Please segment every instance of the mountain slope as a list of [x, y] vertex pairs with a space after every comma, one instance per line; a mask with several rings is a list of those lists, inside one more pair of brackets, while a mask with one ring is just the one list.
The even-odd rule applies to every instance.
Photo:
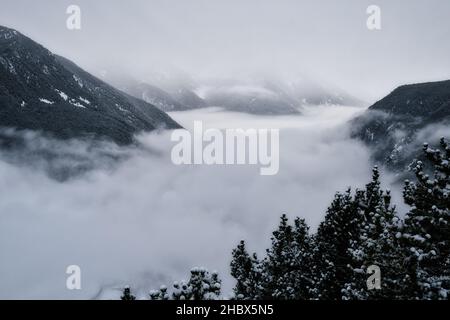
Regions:
[[429, 126], [436, 128], [441, 124], [444, 128], [450, 124], [450, 80], [444, 81], [407, 85], [399, 87], [390, 94], [373, 105], [361, 116], [353, 121], [354, 129], [353, 136], [362, 140], [374, 149], [374, 157], [377, 161], [384, 162], [393, 169], [402, 168], [410, 162], [415, 156], [412, 152], [412, 146], [425, 141], [417, 141], [418, 135], [421, 131]]
[[362, 106], [366, 104], [342, 90], [331, 85], [321, 83], [309, 77], [286, 78], [274, 75], [254, 76], [250, 75], [229, 78], [225, 77], [211, 77], [195, 80], [187, 76], [182, 79], [172, 78], [166, 74], [159, 77], [140, 76], [139, 78], [145, 80], [137, 80], [132, 76], [122, 72], [117, 73], [103, 71], [102, 77], [119, 89], [131, 95], [155, 105], [163, 111], [180, 111], [196, 109], [214, 106], [236, 112], [264, 115], [281, 115], [300, 114], [302, 106], [329, 105]]
[[16, 31], [5, 27], [0, 26], [0, 126], [42, 131], [60, 138], [82, 137], [87, 136], [110, 139], [119, 144], [128, 144], [132, 142], [134, 134], [143, 131], [148, 131], [160, 128], [172, 129], [181, 127], [166, 114], [152, 105], [123, 93], [86, 72], [68, 60], [55, 55], [37, 43]]
[[207, 103], [201, 98], [193, 91], [185, 86], [181, 86], [171, 90], [170, 93], [172, 96], [174, 98], [183, 105], [190, 109], [204, 108], [207, 107]]
[[145, 83], [141, 83], [134, 86], [124, 91], [133, 96], [141, 99], [145, 101], [154, 105], [160, 109], [166, 112], [173, 111], [179, 111], [191, 109], [188, 107], [183, 105], [170, 96], [171, 95], [163, 90], [151, 85]]
[[128, 75], [121, 73], [113, 73], [104, 71], [102, 75], [102, 79], [116, 88], [138, 99], [140, 99], [155, 106], [159, 109], [165, 112], [183, 110], [189, 109], [177, 101], [167, 92], [157, 87], [136, 79]]
[[292, 80], [287, 80], [290, 78], [281, 78], [274, 76], [268, 77], [243, 79], [240, 81], [225, 81], [205, 85], [198, 89], [202, 98], [206, 101], [208, 105], [219, 106], [229, 110], [258, 114], [279, 115], [300, 114], [302, 106], [331, 105], [361, 106], [364, 103], [352, 97], [341, 90], [329, 88], [326, 89], [316, 81], [308, 78], [303, 78]]
[[257, 81], [253, 82], [219, 81], [210, 85], [206, 85], [197, 89], [201, 96], [206, 102], [208, 106], [214, 106], [221, 107], [227, 110], [238, 112], [243, 112], [252, 114], [267, 115], [277, 115], [300, 114], [299, 109], [300, 105], [288, 95], [277, 87], [268, 85]]
[[298, 79], [287, 84], [285, 90], [302, 105], [332, 105], [355, 106], [364, 106], [364, 102], [356, 98], [339, 88], [332, 86], [321, 85], [317, 80], [309, 79]]
[[269, 115], [275, 115], [298, 114], [299, 112], [295, 104], [276, 95], [258, 93], [253, 91], [247, 92], [216, 92], [209, 95], [206, 100], [209, 105], [214, 106], [219, 106], [231, 111], [248, 113], [252, 114]]
[[135, 77], [123, 72], [119, 72], [103, 71], [101, 78], [120, 90], [132, 96], [145, 101], [157, 107], [164, 112], [179, 111], [183, 111], [206, 107], [206, 103], [192, 91], [183, 85], [166, 85], [159, 83], [164, 86], [162, 88], [157, 84], [153, 84], [144, 80], [139, 80], [138, 77]]

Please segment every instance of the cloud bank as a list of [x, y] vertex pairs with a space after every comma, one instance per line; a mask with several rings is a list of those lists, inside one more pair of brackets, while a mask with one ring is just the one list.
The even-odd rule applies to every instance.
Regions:
[[[280, 170], [276, 176], [260, 176], [258, 166], [175, 166], [170, 159], [170, 132], [139, 136], [142, 148], [117, 149], [105, 145], [92, 152], [81, 142], [73, 141], [70, 150], [84, 159], [87, 153], [93, 159], [101, 159], [102, 149], [108, 154], [120, 154], [122, 160], [113, 166], [95, 166], [78, 177], [63, 181], [49, 177], [46, 169], [33, 160], [34, 164], [18, 165], [2, 152], [0, 164], [0, 271], [0, 298], [66, 298], [70, 299], [118, 297], [122, 286], [129, 284], [143, 297], [151, 289], [187, 277], [191, 266], [201, 266], [218, 270], [224, 280], [224, 293], [230, 292], [233, 284], [228, 267], [232, 249], [241, 238], [249, 241], [249, 249], [261, 252], [269, 245], [269, 237], [282, 213], [287, 213], [290, 217], [301, 216], [314, 228], [318, 225], [335, 192], [350, 186], [362, 186], [369, 181], [371, 172], [369, 154], [365, 147], [349, 138], [345, 124], [360, 109], [340, 107], [306, 109], [303, 116], [269, 117], [235, 114], [214, 109], [187, 112], [171, 113], [173, 117], [189, 130], [195, 120], [203, 120], [206, 126], [220, 128], [280, 128]], [[82, 290], [70, 291], [66, 289], [66, 267], [74, 264], [80, 266], [82, 271]], [[55, 152], [68, 149], [54, 141], [48, 143]]]
[[[94, 74], [101, 74], [102, 70], [124, 69], [134, 74], [142, 70], [153, 75], [161, 65], [164, 73], [172, 68], [196, 77], [226, 75], [236, 78], [242, 72], [292, 73], [292, 77], [305, 74], [324, 79], [369, 102], [375, 101], [399, 85], [407, 83], [441, 80], [449, 77], [450, 64], [449, 19], [450, 2], [440, 0], [404, 0], [400, 1], [380, 0], [358, 0], [338, 1], [286, 0], [281, 3], [273, 0], [235, 0], [221, 1], [199, 0], [184, 1], [176, 0], [134, 0], [126, 5], [120, 0], [68, 0], [54, 1], [2, 0], [0, 24], [18, 29], [55, 52], [74, 61]], [[76, 32], [66, 29], [67, 7], [74, 4], [79, 5], [82, 13], [82, 29]], [[381, 8], [381, 30], [369, 31], [366, 26], [366, 8], [374, 3]]]

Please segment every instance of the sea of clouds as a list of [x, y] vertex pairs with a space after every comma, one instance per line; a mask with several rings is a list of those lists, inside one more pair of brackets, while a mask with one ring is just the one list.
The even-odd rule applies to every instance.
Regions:
[[[336, 191], [344, 191], [348, 186], [363, 187], [371, 178], [371, 167], [368, 150], [359, 142], [349, 139], [347, 122], [362, 110], [357, 108], [327, 106], [307, 109], [300, 116], [258, 116], [225, 112], [215, 108], [194, 111], [170, 113], [172, 117], [190, 131], [195, 120], [202, 120], [206, 127], [223, 128], [280, 128], [280, 169], [276, 176], [260, 176], [258, 166], [234, 165], [186, 165], [176, 166], [171, 161], [171, 132], [150, 133], [139, 136], [140, 146], [122, 148], [106, 143], [92, 147], [81, 141], [60, 142], [29, 135], [28, 143], [33, 152], [18, 156], [2, 150], [0, 157], [0, 298], [58, 298], [71, 299], [118, 298], [124, 285], [130, 285], [139, 297], [145, 297], [149, 290], [188, 277], [190, 268], [200, 266], [219, 271], [223, 280], [224, 296], [231, 292], [233, 281], [229, 274], [231, 251], [241, 238], [247, 240], [249, 249], [262, 254], [270, 243], [270, 234], [276, 228], [281, 213], [305, 218], [314, 231], [321, 220]], [[82, 290], [66, 290], [66, 268], [70, 265], [80, 265], [82, 273]], [[69, 178], [48, 173], [64, 166], [83, 172]], [[53, 155], [50, 159], [40, 157], [37, 148]], [[383, 175], [384, 183], [389, 184], [390, 175]], [[398, 191], [393, 198], [399, 200]]]

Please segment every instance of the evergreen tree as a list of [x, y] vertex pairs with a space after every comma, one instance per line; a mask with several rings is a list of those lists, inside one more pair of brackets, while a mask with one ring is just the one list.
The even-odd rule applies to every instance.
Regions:
[[292, 228], [288, 223], [288, 218], [284, 213], [281, 217], [279, 226], [277, 230], [273, 232], [271, 248], [266, 250], [266, 257], [262, 263], [263, 263], [262, 285], [264, 289], [263, 294], [263, 299], [289, 299], [294, 294], [293, 289], [287, 281], [285, 274], [290, 272], [290, 267], [293, 261], [291, 247], [293, 240], [293, 232]]
[[442, 150], [430, 148], [426, 143], [423, 150], [432, 167], [430, 171], [434, 169], [433, 178], [427, 173], [424, 163], [418, 161], [413, 169], [416, 177], [416, 182], [406, 180], [404, 190], [404, 201], [412, 207], [405, 217], [404, 229], [401, 237], [407, 250], [409, 270], [409, 274], [414, 284], [411, 288], [411, 298], [420, 299], [449, 299], [450, 281], [450, 201], [449, 197], [450, 189], [450, 169], [449, 165], [450, 147], [447, 141], [443, 137], [440, 142]]
[[[398, 238], [396, 236], [401, 226], [400, 220], [395, 213], [395, 207], [391, 205], [390, 190], [382, 191], [380, 185], [380, 174], [376, 165], [373, 169], [372, 181], [366, 185], [366, 189], [357, 191], [355, 198], [355, 208], [360, 216], [358, 236], [351, 241], [349, 249], [352, 259], [350, 264], [353, 274], [345, 285], [343, 291], [345, 299], [392, 299], [400, 297], [404, 288], [404, 284], [407, 280], [404, 276], [404, 259]], [[382, 273], [381, 289], [368, 290], [367, 281], [368, 276], [367, 271], [370, 265], [378, 266]]]
[[278, 229], [273, 233], [272, 240], [272, 246], [267, 251], [266, 257], [262, 263], [262, 276], [263, 298], [270, 299], [309, 299], [309, 292], [312, 281], [310, 274], [311, 269], [310, 248], [310, 237], [308, 233], [309, 229], [304, 220], [300, 219], [296, 219], [294, 228], [288, 223], [288, 219], [286, 215], [282, 215]]
[[220, 295], [221, 286], [221, 282], [216, 271], [211, 274], [204, 268], [193, 268], [191, 271], [191, 276], [188, 285], [191, 287], [192, 293], [191, 299], [196, 300], [212, 300], [217, 299]]
[[301, 300], [306, 299], [310, 299], [312, 294], [312, 290], [315, 284], [312, 273], [313, 256], [312, 253], [312, 238], [309, 234], [309, 228], [304, 219], [296, 218], [294, 222], [294, 241], [293, 245], [294, 253], [294, 268], [291, 280], [294, 288], [294, 299]]
[[221, 289], [221, 280], [220, 280], [217, 272], [210, 273], [204, 268], [192, 268], [189, 282], [181, 281], [181, 283], [175, 282], [173, 286], [174, 288], [172, 294], [169, 294], [166, 286], [161, 286], [159, 290], [152, 290], [149, 295], [151, 300], [168, 300], [171, 298], [174, 300], [215, 300], [220, 297]]
[[314, 257], [313, 269], [314, 279], [313, 298], [324, 300], [340, 300], [344, 298], [343, 291], [347, 282], [353, 275], [353, 271], [351, 267], [352, 259], [352, 254], [349, 249], [352, 243], [356, 240], [359, 235], [359, 226], [362, 218], [357, 209], [357, 203], [360, 196], [360, 191], [355, 195], [356, 201], [353, 200], [350, 188], [343, 194], [337, 193], [332, 203], [328, 209], [324, 220], [319, 226], [318, 230], [314, 238], [313, 259]]
[[241, 300], [257, 300], [262, 298], [261, 276], [260, 263], [255, 252], [251, 257], [246, 249], [244, 240], [241, 240], [237, 247], [232, 252], [232, 260], [230, 265], [231, 269], [231, 274], [236, 280], [236, 284], [233, 289], [235, 298]]
[[190, 300], [190, 299], [192, 295], [192, 290], [184, 280], [180, 282], [174, 282], [173, 287], [174, 287], [172, 295], [172, 299], [175, 300]]
[[169, 300], [170, 295], [168, 294], [167, 287], [164, 285], [162, 285], [159, 290], [154, 290], [150, 291], [149, 295], [151, 300]]
[[136, 300], [136, 297], [133, 295], [132, 295], [130, 287], [126, 286], [128, 287], [125, 287], [123, 291], [123, 295], [121, 296], [121, 300], [128, 300], [126, 301]]

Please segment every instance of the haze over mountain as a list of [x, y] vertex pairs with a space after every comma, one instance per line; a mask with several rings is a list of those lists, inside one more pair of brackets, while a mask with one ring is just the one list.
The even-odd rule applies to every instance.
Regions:
[[[82, 12], [82, 29], [73, 31], [66, 28], [67, 8], [70, 2], [56, 1], [3, 0], [0, 15], [1, 24], [13, 27], [39, 41], [52, 51], [68, 58], [92, 73], [101, 68], [109, 70], [115, 67], [132, 72], [162, 67], [175, 67], [197, 77], [233, 76], [241, 71], [298, 72], [319, 77], [337, 85], [371, 104], [380, 99], [391, 89], [403, 84], [449, 79], [450, 66], [449, 18], [450, 1], [437, 0], [416, 0], [402, 1], [380, 0], [375, 3], [360, 0], [336, 1], [287, 0], [281, 4], [272, 0], [185, 1], [173, 0], [134, 0], [125, 6], [119, 0], [77, 0]], [[373, 31], [366, 27], [367, 7], [376, 3], [382, 10], [382, 29]]]
[[198, 96], [189, 88], [189, 84], [176, 83], [176, 85], [172, 84], [168, 85], [165, 81], [149, 80], [138, 80], [138, 77], [121, 73], [103, 72], [100, 76], [103, 80], [111, 84], [120, 90], [154, 105], [165, 112], [174, 111], [182, 111], [200, 108], [207, 107], [206, 102]]
[[301, 108], [305, 106], [332, 105], [363, 106], [363, 102], [351, 96], [342, 90], [338, 89], [327, 88], [311, 78], [301, 76], [288, 80], [282, 77], [271, 75], [263, 77], [250, 77], [242, 79], [220, 80], [205, 85], [197, 89], [198, 94], [206, 100], [208, 105], [221, 106], [229, 110], [260, 114], [296, 114], [301, 112]]
[[215, 77], [195, 79], [190, 76], [184, 75], [180, 78], [167, 72], [161, 75], [157, 72], [149, 71], [149, 75], [128, 75], [124, 73], [103, 72], [100, 76], [107, 82], [135, 97], [155, 105], [163, 111], [180, 111], [215, 106], [231, 111], [265, 115], [277, 115], [300, 114], [303, 106], [328, 105], [362, 106], [366, 104], [342, 90], [331, 85], [327, 86], [310, 77], [298, 76], [293, 81], [291, 77], [287, 78], [272, 74], [258, 75], [239, 74], [231, 78], [226, 77], [220, 78]]
[[166, 114], [154, 106], [120, 91], [107, 84], [83, 70], [69, 60], [53, 54], [47, 49], [15, 30], [0, 26], [0, 126], [22, 130], [35, 130], [50, 134], [59, 138], [69, 138], [90, 136], [109, 139], [119, 144], [130, 144], [133, 140], [133, 136], [138, 132], [165, 128], [170, 129], [181, 127]]
[[[450, 137], [448, 116], [449, 84], [445, 82], [402, 86], [367, 110], [365, 109], [401, 84], [450, 79], [450, 1], [334, 0], [229, 0], [225, 1], [139, 0], [94, 0], [60, 1], [1, 0], [0, 24], [16, 29], [0, 28], [0, 299], [119, 299], [125, 286], [130, 286], [137, 299], [148, 298], [150, 290], [187, 277], [192, 267], [203, 266], [220, 273], [222, 293], [227, 297], [236, 285], [230, 262], [233, 248], [244, 238], [249, 255], [257, 252], [261, 264], [252, 259], [251, 285], [262, 279], [275, 290], [263, 290], [276, 299], [306, 296], [337, 299], [366, 296], [366, 264], [372, 256], [380, 261], [383, 286], [396, 290], [393, 274], [418, 286], [450, 298], [449, 285], [442, 291], [441, 281], [450, 279], [442, 253], [447, 254], [449, 241], [441, 242], [446, 223], [448, 192], [433, 180], [433, 201], [427, 201], [427, 181], [419, 181], [420, 201], [404, 201], [398, 174], [380, 167], [380, 180], [374, 179], [373, 160], [394, 169], [403, 168], [416, 156], [425, 140], [432, 146], [442, 136]], [[210, 142], [196, 138], [195, 124], [201, 119], [203, 129], [218, 128], [215, 156], [227, 156], [231, 150], [227, 136], [228, 129], [279, 130], [276, 141], [265, 148], [262, 136], [258, 134], [257, 159], [267, 160], [270, 153], [280, 166], [276, 176], [260, 176], [261, 164], [174, 165], [173, 131], [157, 129], [183, 127], [191, 136], [193, 161]], [[81, 267], [82, 290], [67, 290], [65, 283], [69, 264]], [[381, 30], [370, 30], [366, 25], [370, 4], [381, 8]], [[81, 11], [81, 29], [68, 28], [68, 6], [77, 5]], [[281, 213], [304, 220], [312, 229], [279, 225]], [[418, 228], [404, 228], [406, 219], [394, 220], [389, 204], [395, 205], [400, 218], [415, 210], [418, 214], [409, 221]], [[281, 243], [288, 255], [265, 255]], [[281, 241], [270, 241], [275, 227], [280, 226]], [[253, 150], [250, 137], [245, 159], [251, 162]], [[21, 140], [13, 149], [7, 146], [12, 138]], [[330, 287], [333, 295], [322, 294], [322, 287]], [[404, 260], [396, 258], [396, 252], [408, 254]], [[241, 274], [248, 274], [246, 256]], [[422, 265], [431, 272], [424, 278]], [[377, 296], [384, 296], [385, 290], [375, 290]], [[412, 246], [396, 246], [405, 240]], [[261, 291], [259, 284], [248, 291]], [[240, 147], [231, 152], [238, 158]], [[247, 285], [248, 276], [239, 281]]]

